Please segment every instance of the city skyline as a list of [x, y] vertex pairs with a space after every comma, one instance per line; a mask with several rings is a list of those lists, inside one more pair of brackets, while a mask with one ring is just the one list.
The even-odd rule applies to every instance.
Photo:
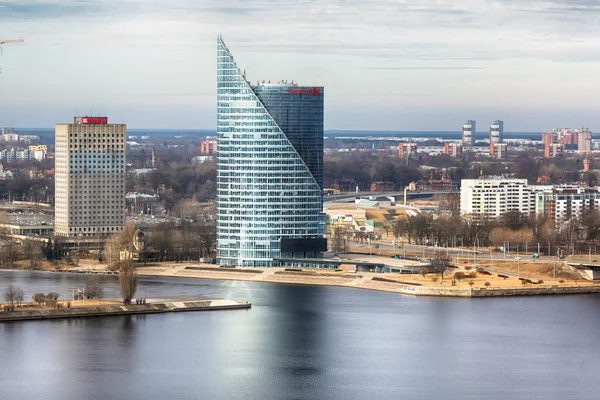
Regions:
[[214, 38], [219, 32], [227, 37], [229, 46], [238, 55], [250, 81], [292, 79], [327, 88], [324, 129], [454, 131], [468, 118], [487, 125], [499, 118], [507, 123], [506, 131], [544, 131], [556, 126], [589, 126], [592, 130], [600, 124], [594, 93], [600, 88], [592, 68], [600, 61], [598, 29], [592, 21], [600, 10], [595, 3], [583, 1], [441, 1], [431, 5], [388, 1], [368, 3], [332, 1], [324, 3], [314, 1], [265, 3], [254, 1], [204, 2], [156, 0], [142, 3], [125, 1], [84, 2], [49, 0], [30, 4], [8, 0], [0, 1], [0, 38], [25, 38], [25, 43], [4, 46], [0, 78], [0, 122], [7, 127], [48, 127], [75, 114], [111, 114], [115, 122], [127, 122], [131, 128], [162, 128], [215, 129], [215, 125]]

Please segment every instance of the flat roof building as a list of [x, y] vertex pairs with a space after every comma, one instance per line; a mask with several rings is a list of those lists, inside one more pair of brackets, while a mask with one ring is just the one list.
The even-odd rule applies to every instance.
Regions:
[[468, 146], [475, 144], [476, 140], [476, 121], [470, 120], [468, 120], [462, 127], [462, 144]]
[[61, 236], [95, 236], [120, 232], [125, 222], [125, 193], [126, 159], [125, 148], [126, 124], [108, 124], [107, 117], [75, 117], [73, 124], [57, 124], [55, 128], [56, 141], [55, 162], [56, 167], [55, 182], [55, 234]]
[[467, 215], [472, 215], [477, 214], [492, 217], [498, 217], [503, 214], [510, 211], [518, 211], [524, 214], [528, 215], [535, 212], [535, 199], [533, 191], [528, 186], [527, 179], [486, 178], [484, 179], [463, 179], [461, 182], [461, 213]]
[[491, 124], [490, 129], [490, 136], [489, 138], [491, 146], [494, 143], [499, 143], [503, 142], [503, 138], [504, 128], [503, 121], [499, 120], [496, 120]]

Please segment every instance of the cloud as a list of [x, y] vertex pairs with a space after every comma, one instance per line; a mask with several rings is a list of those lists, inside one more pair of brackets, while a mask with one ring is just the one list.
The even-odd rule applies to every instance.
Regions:
[[363, 69], [378, 70], [424, 70], [422, 71], [429, 70], [481, 70], [485, 69], [481, 67], [457, 66], [430, 66], [425, 65], [421, 66], [391, 66], [371, 67], [367, 67]]
[[[372, 60], [375, 64], [383, 58], [425, 60], [447, 59], [460, 60], [494, 60], [504, 58], [533, 58], [562, 61], [566, 56], [573, 60], [596, 59], [596, 45], [600, 50], [600, 25], [588, 23], [597, 19], [600, 3], [589, 0], [447, 0], [426, 1], [406, 0], [328, 0], [283, 0], [275, 1], [251, 0], [44, 0], [25, 3], [21, 0], [0, 0], [0, 21], [7, 23], [30, 23], [29, 29], [18, 29], [41, 43], [86, 43], [102, 40], [124, 45], [144, 43], [157, 45], [190, 46], [222, 32], [232, 46], [239, 42], [247, 52], [269, 52], [337, 54]], [[570, 46], [576, 39], [584, 43], [574, 51]], [[96, 28], [106, 28], [101, 39]], [[71, 26], [71, 30], [57, 29], [67, 24]]]
[[[214, 52], [216, 35], [221, 33], [243, 68], [248, 68], [249, 75], [262, 79], [286, 77], [310, 82], [315, 79], [326, 85], [333, 106], [342, 108], [345, 95], [361, 109], [360, 96], [370, 97], [374, 107], [381, 109], [445, 103], [449, 100], [458, 107], [484, 106], [495, 107], [507, 103], [541, 102], [546, 107], [568, 101], [577, 106], [579, 100], [554, 95], [570, 90], [589, 91], [590, 95], [600, 90], [591, 71], [600, 60], [600, 2], [588, 0], [117, 0], [0, 0], [0, 24], [3, 37], [24, 37], [26, 44], [6, 48], [2, 68], [4, 94], [13, 89], [12, 101], [25, 104], [34, 97], [43, 105], [47, 97], [53, 99], [57, 90], [94, 81], [97, 86], [87, 102], [109, 103], [117, 100], [124, 108], [131, 101], [176, 108], [193, 103], [197, 109], [211, 103], [210, 97], [214, 90]], [[67, 104], [86, 101], [86, 95], [74, 89], [60, 99]], [[394, 97], [400, 93], [411, 98], [404, 103]], [[37, 83], [35, 89], [27, 89], [30, 81]], [[10, 72], [19, 79], [7, 81]], [[429, 71], [425, 80], [421, 71]], [[377, 97], [387, 97], [379, 104]]]

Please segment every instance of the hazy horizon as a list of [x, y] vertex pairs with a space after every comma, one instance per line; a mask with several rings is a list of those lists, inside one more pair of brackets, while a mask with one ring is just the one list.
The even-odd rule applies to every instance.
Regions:
[[598, 91], [600, 83], [594, 74], [600, 60], [600, 28], [597, 23], [600, 5], [590, 0], [444, 0], [425, 2], [383, 0], [371, 1], [264, 1], [120, 0], [86, 1], [44, 0], [40, 1], [0, 0], [0, 39], [24, 37], [25, 43], [3, 45], [0, 80], [0, 126], [49, 127], [83, 113], [107, 115], [112, 122], [125, 122], [133, 128], [213, 129], [216, 124], [216, 36], [221, 33], [241, 68], [246, 69], [249, 81], [291, 79], [305, 85], [325, 85], [325, 128], [329, 130], [418, 131], [457, 131], [465, 120], [474, 119], [480, 132], [486, 132], [494, 119], [504, 120], [506, 132], [542, 132], [557, 127], [600, 127]]

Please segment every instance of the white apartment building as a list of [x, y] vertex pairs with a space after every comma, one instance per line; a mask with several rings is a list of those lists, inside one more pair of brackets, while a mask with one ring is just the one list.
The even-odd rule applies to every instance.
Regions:
[[461, 214], [466, 215], [486, 215], [490, 217], [498, 217], [504, 213], [511, 211], [518, 211], [526, 215], [534, 213], [539, 216], [545, 216], [556, 224], [560, 224], [568, 220], [580, 217], [585, 210], [593, 209], [600, 210], [600, 188], [588, 188], [575, 185], [551, 186], [529, 186], [526, 179], [507, 179], [499, 177], [482, 179], [465, 179], [461, 181]]
[[461, 213], [465, 215], [483, 214], [492, 217], [498, 217], [503, 214], [510, 211], [518, 211], [527, 215], [535, 212], [535, 198], [534, 193], [530, 188], [526, 179], [507, 179], [500, 177], [477, 179], [463, 179], [461, 182]]
[[504, 129], [503, 121], [499, 120], [497, 120], [491, 124], [490, 129], [490, 139], [489, 137], [490, 144], [495, 143], [500, 143], [503, 141], [503, 137]]
[[583, 129], [577, 130], [578, 139], [577, 140], [578, 149], [578, 153], [589, 153], [592, 149], [592, 133], [588, 129], [581, 128]]
[[574, 218], [578, 218], [585, 210], [593, 209], [600, 210], [600, 191], [596, 188], [584, 188], [579, 186], [568, 185], [564, 186], [556, 186], [535, 192], [536, 202], [536, 213], [539, 215], [544, 215], [556, 223], [560, 223]]
[[16, 150], [13, 148], [9, 150], [5, 149], [0, 151], [0, 159], [7, 162], [32, 160], [41, 161], [46, 158], [46, 152], [39, 150]]
[[469, 146], [473, 145], [476, 141], [476, 121], [472, 120], [468, 120], [462, 127], [462, 144], [468, 146]]
[[57, 124], [55, 128], [56, 143], [55, 160], [56, 173], [55, 178], [56, 191], [55, 198], [55, 234], [62, 236], [94, 236], [122, 231], [125, 220], [125, 194], [126, 160], [125, 146], [126, 124], [109, 124], [106, 117], [74, 117], [74, 124]]

